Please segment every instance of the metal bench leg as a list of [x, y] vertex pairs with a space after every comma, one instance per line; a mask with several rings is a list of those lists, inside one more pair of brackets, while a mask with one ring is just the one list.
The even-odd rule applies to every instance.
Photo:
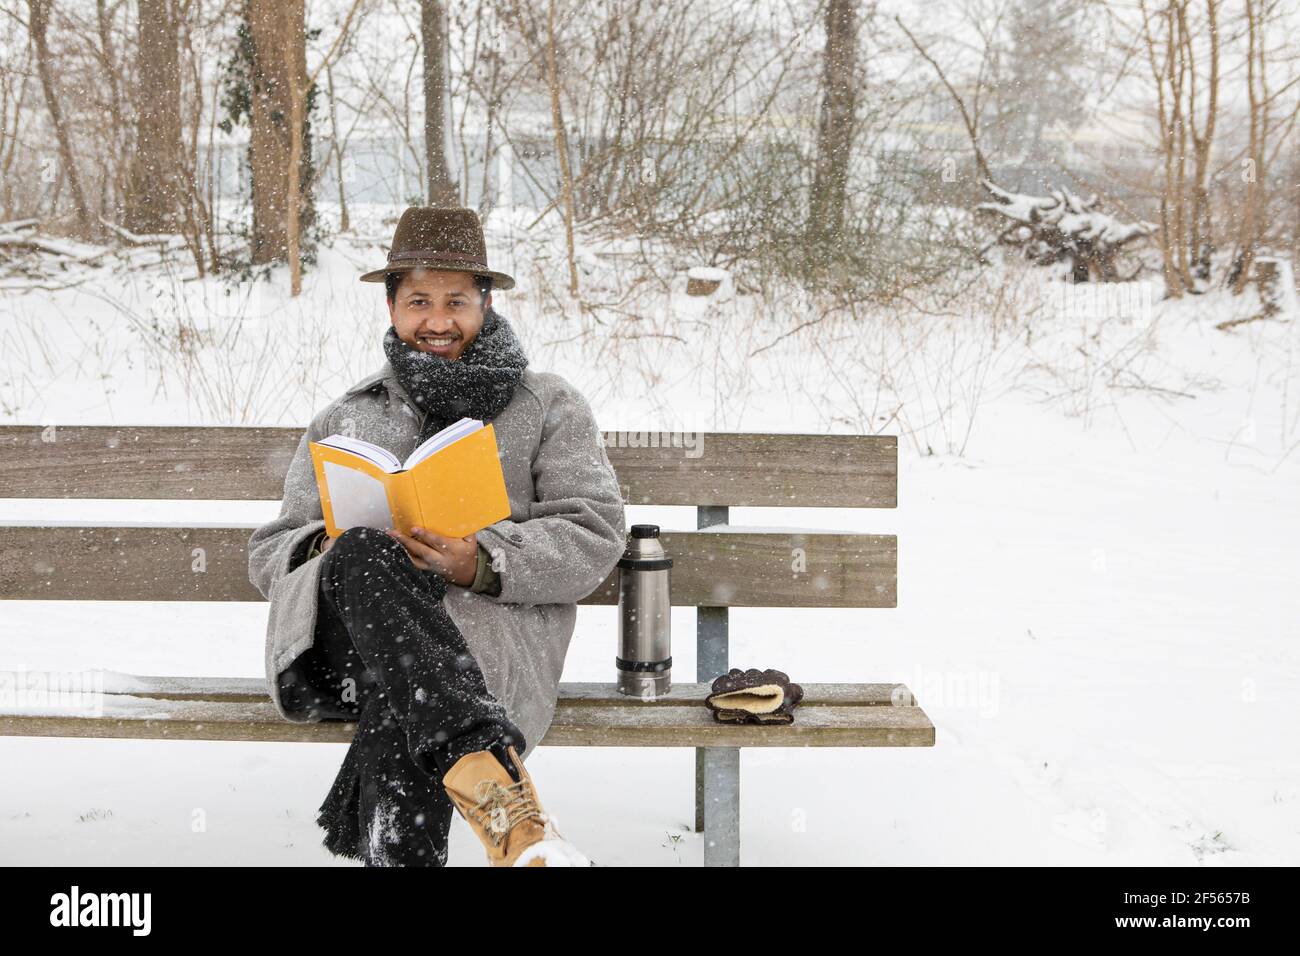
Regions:
[[707, 797], [707, 814], [704, 832], [704, 863], [705, 867], [726, 866], [739, 866], [740, 848], [739, 829], [740, 771], [740, 748], [703, 748], [704, 778], [704, 790]]
[[698, 833], [703, 832], [705, 828], [705, 757], [707, 752], [706, 748], [695, 748], [695, 818], [694, 831]]
[[[697, 607], [697, 682], [709, 683], [728, 670], [728, 608]], [[706, 827], [706, 754], [715, 748], [696, 748], [695, 772], [695, 832], [703, 832]]]
[[[695, 748], [695, 831], [705, 833], [705, 866], [739, 866], [739, 748]], [[697, 607], [697, 681], [708, 683], [729, 670], [728, 609], [724, 607]], [[697, 528], [729, 523], [729, 509], [724, 506], [702, 506], [697, 509]]]
[[[697, 607], [697, 682], [710, 683], [728, 670], [728, 608]], [[696, 748], [695, 768], [696, 798], [695, 831], [702, 832], [705, 828], [705, 777], [704, 773], [706, 748]]]

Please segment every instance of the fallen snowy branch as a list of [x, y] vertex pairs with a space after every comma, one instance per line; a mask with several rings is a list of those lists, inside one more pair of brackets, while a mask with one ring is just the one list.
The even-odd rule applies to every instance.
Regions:
[[108, 250], [101, 248], [73, 242], [46, 239], [33, 235], [14, 233], [0, 234], [0, 247], [24, 249], [30, 251], [43, 252], [81, 263], [89, 262], [103, 257]]
[[1026, 256], [1042, 266], [1069, 259], [1075, 282], [1120, 280], [1116, 260], [1123, 246], [1136, 239], [1151, 235], [1157, 227], [1149, 222], [1124, 223], [1100, 210], [1100, 201], [1095, 195], [1085, 200], [1063, 190], [1053, 190], [1049, 196], [1041, 197], [1008, 192], [985, 180], [983, 184], [995, 201], [978, 204], [976, 210], [1002, 216], [1009, 224], [999, 237], [1000, 242], [1022, 248]]
[[142, 246], [178, 247], [185, 247], [186, 241], [183, 236], [174, 234], [136, 234], [101, 217], [99, 221], [121, 240], [131, 245]]
[[137, 271], [171, 262], [175, 252], [186, 248], [185, 237], [173, 234], [139, 235], [101, 218], [101, 222], [118, 241], [111, 245], [94, 245], [70, 239], [43, 236], [38, 233], [39, 219], [18, 220], [0, 225], [0, 275], [4, 280], [2, 288], [13, 291], [57, 291], [83, 283], [89, 276], [72, 274], [79, 267], [101, 268], [105, 258], [111, 256], [127, 268]]

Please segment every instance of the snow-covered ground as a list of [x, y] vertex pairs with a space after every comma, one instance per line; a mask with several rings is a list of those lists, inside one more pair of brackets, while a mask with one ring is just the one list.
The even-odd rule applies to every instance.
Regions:
[[[490, 249], [510, 249], [520, 289], [494, 298], [521, 335], [535, 367], [560, 371], [584, 388], [604, 429], [884, 432], [900, 435], [900, 506], [894, 511], [733, 508], [733, 523], [898, 533], [899, 608], [888, 610], [733, 610], [732, 664], [784, 669], [796, 681], [906, 681], [938, 727], [934, 749], [759, 749], [742, 751], [742, 850], [745, 864], [1300, 864], [1300, 322], [1254, 322], [1223, 333], [1213, 325], [1253, 307], [1219, 292], [1177, 304], [1136, 295], [1127, 314], [1097, 317], [1040, 271], [1008, 267], [954, 301], [824, 320], [796, 297], [759, 304], [725, 283], [710, 305], [684, 296], [684, 268], [666, 290], [620, 299], [619, 258], [607, 247], [584, 250], [588, 294], [608, 307], [564, 313], [547, 289], [567, 286], [562, 260], [490, 223]], [[324, 253], [300, 300], [288, 300], [282, 278], [236, 309], [207, 283], [172, 284], [153, 272], [110, 274], [56, 293], [8, 294], [0, 306], [0, 423], [297, 424], [381, 361], [382, 287], [355, 282], [379, 251], [342, 243]], [[331, 859], [312, 820], [345, 749], [329, 745], [0, 738], [0, 863], [356, 864]], [[265, 604], [0, 603], [0, 668], [105, 668], [132, 673], [261, 676]], [[540, 748], [528, 767], [565, 834], [601, 864], [698, 865], [702, 836], [694, 834], [691, 750]], [[0, 500], [0, 519], [261, 522], [276, 512], [277, 503], [100, 503]], [[564, 679], [612, 680], [615, 624], [613, 608], [582, 608]], [[674, 612], [676, 676], [694, 677], [693, 611]], [[628, 520], [694, 527], [691, 509], [630, 507]], [[451, 864], [483, 865], [473, 834], [460, 821], [453, 826]], [[201, 337], [243, 314], [240, 336]]]

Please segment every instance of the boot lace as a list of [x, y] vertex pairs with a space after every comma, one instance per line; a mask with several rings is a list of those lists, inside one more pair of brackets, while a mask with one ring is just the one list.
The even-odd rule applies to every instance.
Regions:
[[506, 786], [494, 780], [482, 780], [477, 785], [475, 791], [476, 802], [471, 811], [495, 846], [499, 846], [509, 832], [519, 823], [529, 818], [544, 824], [546, 819], [539, 805], [536, 794], [526, 779]]

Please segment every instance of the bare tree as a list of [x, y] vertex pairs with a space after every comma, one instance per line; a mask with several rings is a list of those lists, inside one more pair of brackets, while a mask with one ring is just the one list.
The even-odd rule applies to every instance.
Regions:
[[1193, 279], [1209, 281], [1214, 247], [1213, 226], [1208, 181], [1219, 111], [1220, 61], [1220, 42], [1218, 22], [1218, 0], [1205, 0], [1206, 24], [1209, 63], [1204, 96], [1205, 100], [1203, 119], [1197, 112], [1198, 75], [1192, 32], [1187, 26], [1185, 12], [1181, 29], [1192, 82], [1189, 93], [1188, 128], [1192, 143], [1194, 163], [1192, 187], [1192, 205], [1189, 217], [1190, 228], [1187, 240], [1192, 266]]
[[[1213, 231], [1208, 182], [1219, 112], [1220, 50], [1217, 0], [1205, 0], [1205, 32], [1193, 21], [1190, 0], [1167, 0], [1163, 9], [1149, 10], [1146, 0], [1140, 0], [1142, 43], [1156, 96], [1156, 121], [1162, 176], [1159, 192], [1161, 252], [1166, 295], [1176, 298], [1197, 289], [1197, 279], [1208, 279], [1213, 246]], [[1208, 63], [1198, 61], [1198, 47], [1206, 47]]]
[[839, 240], [842, 230], [853, 133], [858, 82], [856, 71], [858, 24], [855, 0], [829, 0], [826, 8], [825, 25], [826, 36], [816, 159], [809, 207], [808, 236], [810, 246], [825, 247]]
[[329, 152], [334, 162], [340, 212], [340, 232], [348, 232], [351, 226], [347, 200], [344, 161], [344, 153], [349, 135], [341, 135], [338, 117], [338, 98], [335, 88], [333, 65], [326, 65], [327, 90], [331, 135]]
[[949, 79], [947, 73], [930, 52], [897, 15], [894, 20], [916, 51], [932, 69], [958, 111], [970, 144], [977, 172], [981, 180], [992, 180], [992, 174], [981, 147], [981, 101], [986, 93], [987, 68], [992, 52], [991, 47], [986, 41], [982, 53], [979, 74], [973, 86], [970, 104]]
[[125, 227], [136, 232], [159, 233], [176, 231], [181, 215], [181, 191], [179, 162], [181, 158], [180, 78], [176, 0], [137, 0], [138, 19], [137, 52], [137, 86], [135, 102], [136, 136], [131, 162], [125, 216]]
[[574, 219], [573, 178], [569, 163], [567, 136], [564, 123], [557, 63], [555, 16], [556, 0], [550, 0], [547, 12], [546, 59], [553, 128], [560, 171], [565, 226], [566, 248], [570, 280], [569, 295], [576, 297], [580, 291], [575, 258], [574, 239]]
[[57, 141], [62, 168], [71, 189], [78, 222], [77, 231], [92, 235], [98, 234], [99, 230], [89, 211], [76, 165], [69, 131], [64, 116], [61, 95], [57, 88], [48, 45], [47, 34], [53, 8], [53, 0], [28, 0], [29, 17], [28, 22], [30, 36], [36, 52], [37, 69]]
[[1240, 294], [1249, 280], [1263, 230], [1263, 215], [1265, 211], [1267, 171], [1265, 147], [1270, 135], [1270, 102], [1264, 31], [1266, 19], [1265, 0], [1245, 0], [1245, 25], [1247, 38], [1246, 83], [1249, 114], [1247, 155], [1244, 170], [1246, 191], [1238, 226], [1234, 259], [1228, 275], [1228, 282], [1234, 293]]
[[[310, 75], [306, 75], [303, 11], [303, 0], [294, 0], [284, 6], [294, 12], [282, 21], [285, 32], [284, 61], [289, 84], [290, 117], [289, 170], [286, 234], [292, 296], [300, 295], [302, 270], [300, 250], [303, 191], [300, 176], [305, 153], [303, 131], [307, 98], [321, 71], [333, 60], [347, 37], [361, 0], [354, 0], [331, 47]], [[306, 160], [310, 168], [310, 156]]]
[[540, 24], [534, 19], [531, 7], [513, 0], [505, 12], [517, 29], [529, 53], [530, 62], [540, 62], [550, 111], [552, 139], [559, 172], [559, 203], [564, 224], [570, 295], [577, 297], [579, 290], [575, 245], [575, 183], [570, 161], [570, 149], [563, 104], [563, 83], [559, 63], [556, 0], [549, 0], [545, 12], [545, 22]]
[[[486, 105], [501, 100], [493, 130], [511, 149], [519, 179], [541, 199], [541, 216], [563, 209], [571, 196], [573, 223], [668, 236], [692, 244], [702, 233], [734, 235], [734, 229], [718, 229], [720, 218], [740, 215], [749, 170], [764, 152], [769, 138], [793, 139], [796, 134], [774, 112], [803, 105], [781, 102], [783, 96], [794, 100], [798, 82], [817, 62], [800, 11], [783, 5], [771, 16], [716, 0], [685, 4], [659, 4], [641, 0], [555, 3], [557, 66], [551, 83], [545, 10], [506, 0], [499, 6], [509, 32], [493, 89], [474, 81], [470, 88]], [[530, 118], [550, 112], [550, 128], [544, 136], [505, 120], [517, 111]], [[802, 204], [790, 204], [796, 215], [785, 245], [802, 243], [807, 223]], [[567, 178], [557, 148], [555, 98], [559, 100]], [[809, 163], [800, 155], [796, 178], [806, 181]]]
[[301, 112], [301, 104], [295, 109], [293, 90], [300, 89], [305, 70], [305, 39], [302, 0], [245, 0], [244, 15], [249, 38], [251, 63], [249, 70], [250, 143], [249, 150], [252, 197], [252, 238], [251, 261], [257, 265], [286, 260], [289, 256], [288, 228], [290, 211], [290, 178], [301, 181], [301, 170], [290, 169], [294, 138], [301, 144], [301, 133], [295, 138], [291, 131]]
[[1217, 248], [1228, 244], [1233, 249], [1221, 281], [1237, 293], [1252, 279], [1252, 267], [1259, 250], [1279, 235], [1274, 203], [1283, 198], [1275, 169], [1278, 154], [1294, 134], [1300, 105], [1284, 106], [1300, 82], [1293, 53], [1288, 59], [1286, 7], [1277, 0], [1250, 0], [1239, 7], [1225, 7], [1220, 0], [1139, 0], [1134, 49], [1145, 62], [1150, 84], [1159, 171], [1147, 190], [1160, 211], [1162, 268], [1168, 296], [1204, 291], [1211, 281]]
[[[462, 33], [471, 38], [468, 49], [462, 55], [461, 76], [464, 87], [460, 92], [467, 102], [457, 126], [465, 176], [469, 179], [471, 166], [466, 126], [471, 112], [476, 110], [481, 118], [484, 137], [482, 154], [479, 213], [485, 216], [494, 203], [491, 185], [491, 173], [501, 148], [494, 140], [494, 133], [500, 117], [505, 96], [505, 58], [497, 47], [504, 33], [495, 0], [478, 0], [474, 5], [465, 4], [457, 5], [460, 17], [456, 22]], [[449, 83], [455, 84], [456, 76], [449, 71]], [[476, 97], [481, 105], [473, 105]]]
[[[3, 49], [15, 52], [22, 49], [21, 60], [16, 63], [5, 62], [0, 65], [0, 202], [5, 220], [15, 219], [17, 209], [24, 208], [31, 191], [25, 185], [29, 177], [15, 177], [16, 163], [28, 116], [28, 103], [31, 75], [31, 45], [27, 43], [9, 43], [7, 33]], [[16, 32], [24, 28], [21, 23], [5, 22], [3, 29]]]
[[130, 127], [125, 114], [129, 98], [124, 89], [127, 79], [126, 61], [118, 53], [114, 38], [117, 10], [124, 4], [119, 0], [111, 5], [105, 0], [96, 0], [95, 27], [98, 43], [94, 52], [101, 65], [101, 75], [107, 90], [109, 127], [104, 130], [105, 138], [114, 148], [107, 149], [103, 158], [107, 169], [112, 168], [116, 196], [108, 187], [101, 188], [101, 214], [117, 219], [122, 215], [126, 195], [129, 191], [129, 164], [125, 158], [130, 155], [129, 135]]
[[445, 4], [437, 0], [421, 0], [421, 32], [423, 57], [424, 111], [424, 134], [429, 203], [434, 206], [449, 207], [459, 205], [459, 188], [453, 180], [446, 153], [445, 105], [448, 63]]
[[302, 195], [301, 166], [304, 156], [304, 140], [302, 128], [306, 113], [306, 100], [311, 84], [306, 77], [304, 0], [276, 0], [284, 4], [286, 14], [282, 20], [281, 48], [283, 55], [289, 105], [289, 136], [288, 185], [286, 193], [286, 250], [290, 271], [290, 292], [293, 297], [301, 292], [301, 237]]
[[182, 52], [181, 101], [182, 145], [176, 165], [181, 207], [181, 231], [193, 256], [199, 277], [221, 269], [221, 260], [216, 219], [218, 169], [216, 168], [218, 115], [222, 79], [220, 73], [209, 70], [203, 54], [209, 47], [195, 41], [196, 35], [201, 38], [219, 30], [229, 19], [230, 8], [223, 4], [208, 8], [194, 0], [178, 0], [175, 10], [179, 44]]

